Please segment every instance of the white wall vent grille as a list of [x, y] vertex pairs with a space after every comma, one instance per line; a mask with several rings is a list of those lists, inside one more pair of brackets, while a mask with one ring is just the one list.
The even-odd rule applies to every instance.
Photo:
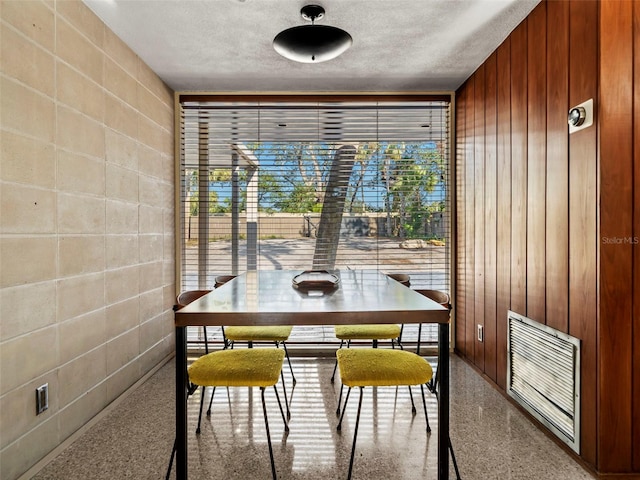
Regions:
[[519, 404], [546, 426], [558, 437], [576, 452], [580, 454], [580, 340], [564, 333], [513, 312], [508, 311], [507, 391]]

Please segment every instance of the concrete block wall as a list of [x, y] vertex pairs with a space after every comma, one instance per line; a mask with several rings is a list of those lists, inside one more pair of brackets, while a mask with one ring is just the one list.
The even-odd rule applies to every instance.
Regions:
[[[0, 9], [0, 479], [17, 479], [173, 351], [174, 253], [174, 218], [173, 93], [143, 62], [80, 1], [1, 0]], [[35, 388], [45, 383], [49, 384], [49, 410], [35, 416]]]

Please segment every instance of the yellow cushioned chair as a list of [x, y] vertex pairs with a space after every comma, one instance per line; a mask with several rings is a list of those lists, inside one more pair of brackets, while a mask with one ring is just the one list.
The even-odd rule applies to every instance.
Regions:
[[[423, 358], [416, 354], [402, 350], [376, 349], [343, 349], [337, 351], [336, 355], [342, 384], [346, 385], [348, 389], [337, 430], [340, 431], [350, 393], [353, 387], [360, 387], [360, 394], [347, 480], [351, 479], [364, 387], [407, 386], [420, 385], [427, 428], [427, 433], [431, 431], [429, 423], [423, 386], [433, 378], [433, 370], [430, 364]], [[449, 440], [449, 448], [452, 455], [457, 478], [460, 479], [451, 444]]]
[[[371, 340], [373, 344], [373, 348], [377, 348], [379, 340], [391, 340], [392, 348], [395, 348], [395, 342], [402, 350], [401, 338], [403, 329], [401, 325], [393, 324], [363, 324], [359, 325], [336, 325], [334, 328], [334, 335], [341, 341], [339, 348], [340, 350], [343, 346], [346, 340], [348, 349], [352, 340]], [[387, 274], [388, 277], [408, 287], [410, 286], [410, 279], [409, 275], [403, 274]], [[335, 375], [337, 368], [337, 362], [336, 360], [330, 382], [334, 383]]]
[[[296, 383], [296, 379], [293, 371], [286, 344], [292, 330], [293, 326], [228, 326], [222, 328], [222, 332], [224, 339], [224, 349], [229, 348], [233, 349], [235, 342], [247, 342], [248, 348], [253, 348], [253, 342], [263, 342], [274, 343], [277, 348], [282, 344], [292, 377], [293, 387]], [[235, 275], [222, 275], [215, 278], [215, 288], [219, 288], [235, 278]], [[290, 418], [290, 413], [283, 373], [281, 372], [287, 414], [287, 418]], [[207, 411], [207, 416], [211, 415], [211, 407], [215, 393], [215, 386], [212, 391], [209, 407]]]
[[[291, 373], [293, 384], [295, 387], [296, 381], [285, 342], [289, 339], [293, 326], [266, 326], [262, 327], [252, 326], [228, 326], [223, 328], [223, 334], [225, 338], [225, 345], [228, 341], [231, 348], [235, 342], [247, 342], [250, 349], [253, 347], [253, 342], [274, 342], [277, 348], [282, 343]], [[215, 288], [219, 288], [237, 276], [233, 275], [222, 275], [215, 278]]]
[[[289, 430], [276, 385], [281, 372], [285, 354], [283, 350], [272, 348], [258, 348], [254, 349], [242, 349], [217, 351], [203, 356], [194, 361], [188, 368], [189, 381], [194, 384], [205, 387], [260, 387], [261, 395], [273, 480], [277, 478], [270, 435], [265, 398], [265, 391], [267, 387], [273, 386], [285, 427], [285, 432]], [[199, 425], [202, 414], [203, 397], [201, 397]]]
[[273, 342], [277, 346], [282, 345], [284, 349], [292, 377], [293, 385], [297, 383], [292, 367], [286, 345], [286, 341], [288, 340], [292, 330], [293, 326], [228, 326], [224, 328], [224, 337], [229, 341], [232, 348], [235, 342], [247, 342], [250, 349], [253, 347], [253, 342]]

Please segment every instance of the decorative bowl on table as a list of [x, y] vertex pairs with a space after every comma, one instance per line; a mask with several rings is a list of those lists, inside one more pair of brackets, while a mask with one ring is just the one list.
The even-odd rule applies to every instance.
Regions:
[[340, 282], [340, 277], [325, 270], [307, 270], [293, 277], [292, 282], [293, 287], [298, 289], [307, 291], [314, 290], [322, 290], [320, 291], [331, 290], [337, 288]]

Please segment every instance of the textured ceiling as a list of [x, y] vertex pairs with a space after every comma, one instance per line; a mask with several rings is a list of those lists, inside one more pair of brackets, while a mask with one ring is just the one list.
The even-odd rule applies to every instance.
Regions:
[[[540, 0], [325, 0], [318, 2], [291, 0], [82, 0], [175, 91], [272, 92], [402, 92], [455, 90], [488, 56], [528, 14]], [[300, 8], [309, 3], [320, 3], [327, 13], [318, 23], [340, 27], [353, 35], [353, 46], [339, 58], [318, 64], [300, 64], [281, 57], [272, 47], [273, 38], [284, 29], [306, 23], [300, 16]]]

